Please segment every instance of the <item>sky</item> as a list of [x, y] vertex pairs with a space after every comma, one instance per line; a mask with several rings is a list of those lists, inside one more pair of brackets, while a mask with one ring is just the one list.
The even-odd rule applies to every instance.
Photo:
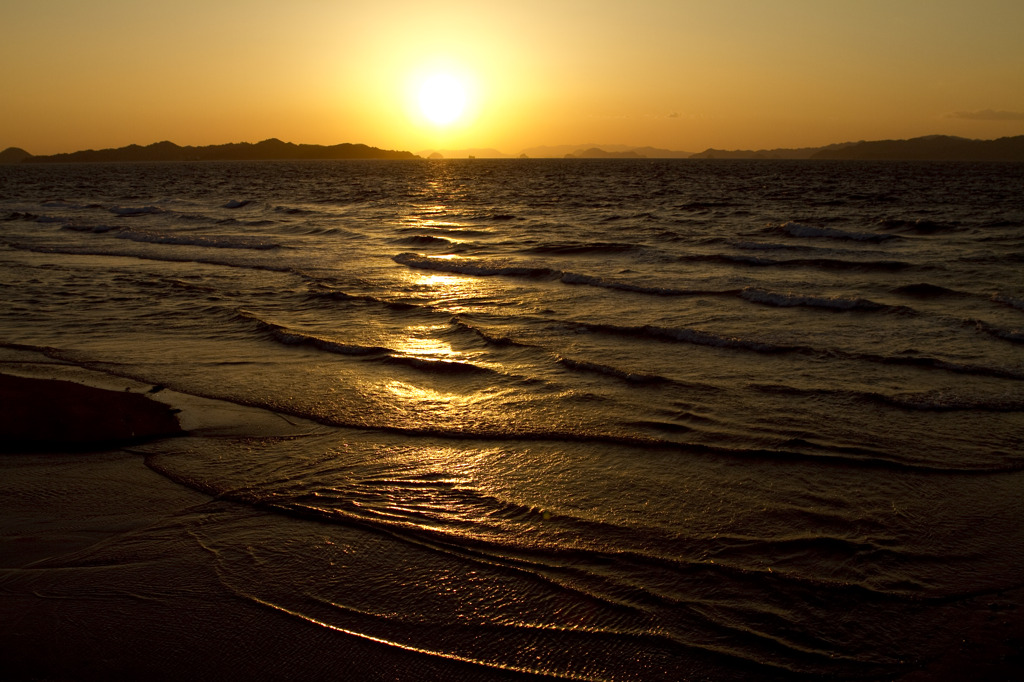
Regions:
[[[278, 139], [311, 144], [359, 143], [399, 150], [493, 148], [511, 154], [542, 145], [591, 144], [647, 146], [686, 151], [818, 146], [838, 142], [945, 134], [984, 139], [1024, 134], [1024, 1], [1015, 0], [518, 0], [514, 2], [365, 0], [0, 0], [0, 149], [15, 145], [37, 155], [167, 141], [187, 146]], [[439, 77], [450, 85], [443, 91], [429, 91]]]

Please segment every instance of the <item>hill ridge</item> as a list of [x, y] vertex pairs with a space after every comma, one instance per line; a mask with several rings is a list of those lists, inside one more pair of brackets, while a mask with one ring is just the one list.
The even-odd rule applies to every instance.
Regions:
[[[359, 143], [343, 143], [329, 146], [291, 143], [273, 137], [256, 143], [241, 142], [202, 146], [181, 146], [166, 140], [143, 146], [132, 144], [123, 147], [34, 156], [17, 148], [10, 148], [0, 153], [0, 161], [23, 163], [67, 162], [72, 163], [95, 162], [174, 161], [243, 160], [354, 159], [415, 159], [420, 158], [408, 151], [385, 150]], [[18, 151], [25, 155], [19, 158]]]

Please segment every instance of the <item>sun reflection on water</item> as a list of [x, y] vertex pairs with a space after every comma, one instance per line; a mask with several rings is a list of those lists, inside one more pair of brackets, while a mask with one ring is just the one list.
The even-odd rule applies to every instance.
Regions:
[[448, 329], [448, 325], [444, 324], [436, 325], [416, 325], [405, 328], [405, 335], [397, 340], [395, 345], [397, 350], [408, 355], [433, 359], [449, 361], [456, 361], [461, 354], [453, 349], [449, 343], [438, 338], [437, 335]]
[[[434, 306], [441, 307], [444, 311], [453, 315], [481, 310], [480, 306], [489, 304], [496, 297], [492, 294], [495, 284], [490, 282], [481, 282], [479, 278], [450, 273], [424, 273], [414, 272], [406, 275], [405, 290], [417, 292], [417, 298]], [[458, 256], [441, 256], [440, 258], [454, 259]]]
[[450, 393], [443, 393], [434, 389], [421, 387], [397, 380], [392, 380], [386, 384], [386, 388], [399, 399], [405, 402], [415, 403], [421, 406], [433, 405], [440, 406], [448, 406], [453, 403], [466, 402], [466, 397]]

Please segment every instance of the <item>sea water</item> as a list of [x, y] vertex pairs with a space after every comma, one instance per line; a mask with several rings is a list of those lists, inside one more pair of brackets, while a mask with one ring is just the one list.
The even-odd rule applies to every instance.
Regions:
[[1016, 164], [641, 160], [472, 160], [0, 166], [0, 342], [8, 354], [33, 354], [189, 394], [273, 411], [292, 424], [316, 424], [291, 436], [183, 437], [142, 447], [148, 465], [177, 483], [211, 494], [230, 511], [189, 531], [215, 558], [222, 590], [334, 632], [490, 670], [519, 670], [575, 679], [890, 675], [933, 654], [966, 600], [1024, 584], [1024, 166]]

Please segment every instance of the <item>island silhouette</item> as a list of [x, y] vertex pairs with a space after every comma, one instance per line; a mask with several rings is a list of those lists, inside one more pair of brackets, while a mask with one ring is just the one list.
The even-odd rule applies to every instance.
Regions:
[[[846, 142], [817, 147], [746, 150], [721, 150], [712, 148], [696, 153], [648, 147], [632, 147], [621, 145], [567, 145], [526, 149], [517, 158], [622, 159], [774, 159], [924, 161], [1024, 161], [1024, 135], [987, 140], [980, 140], [944, 135], [930, 135], [910, 139]], [[408, 151], [386, 150], [362, 144], [345, 143], [333, 145], [296, 144], [273, 138], [256, 143], [243, 142], [204, 146], [180, 146], [167, 140], [144, 146], [135, 144], [113, 149], [90, 150], [36, 156], [21, 148], [11, 147], [0, 152], [0, 163], [53, 163], [260, 160], [422, 159], [463, 158], [514, 158], [495, 149], [428, 150], [416, 154]]]
[[174, 161], [261, 160], [336, 159], [414, 159], [418, 157], [410, 152], [404, 151], [385, 150], [363, 144], [344, 143], [330, 146], [291, 143], [272, 138], [256, 143], [243, 142], [204, 146], [180, 146], [167, 140], [144, 146], [134, 144], [119, 148], [81, 151], [42, 156], [34, 156], [20, 148], [9, 148], [0, 153], [0, 162], [29, 163], [61, 162], [66, 163], [95, 162]]

